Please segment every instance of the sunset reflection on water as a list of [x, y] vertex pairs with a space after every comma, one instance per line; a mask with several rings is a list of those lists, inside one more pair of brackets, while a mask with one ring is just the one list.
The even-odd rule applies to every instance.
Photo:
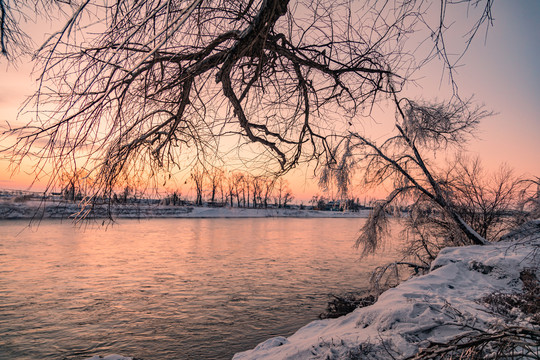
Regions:
[[67, 222], [43, 221], [37, 230], [22, 230], [28, 223], [23, 221], [0, 221], [0, 291], [0, 340], [1, 358], [34, 359], [81, 359], [89, 356], [115, 353], [146, 359], [228, 359], [236, 352], [248, 349], [271, 336], [289, 335], [324, 311], [329, 294], [365, 289], [370, 271], [377, 265], [399, 257], [399, 245], [389, 244], [381, 254], [361, 260], [353, 246], [356, 234], [365, 219], [318, 219], [262, 218], [256, 219], [181, 219], [125, 220], [107, 228], [91, 225], [80, 229]]

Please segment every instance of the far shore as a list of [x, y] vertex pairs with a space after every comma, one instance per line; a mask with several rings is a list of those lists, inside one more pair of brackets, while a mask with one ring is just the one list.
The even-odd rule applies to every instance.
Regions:
[[358, 211], [324, 211], [308, 209], [302, 209], [298, 206], [287, 208], [270, 207], [266, 208], [242, 208], [226, 206], [221, 207], [199, 206], [192, 206], [186, 205], [180, 206], [138, 203], [107, 205], [96, 205], [83, 208], [77, 202], [29, 201], [23, 202], [5, 201], [0, 203], [0, 220], [21, 219], [94, 219], [117, 218], [122, 219], [169, 218], [259, 218], [280, 217], [303, 218], [367, 218], [371, 209], [362, 209]]

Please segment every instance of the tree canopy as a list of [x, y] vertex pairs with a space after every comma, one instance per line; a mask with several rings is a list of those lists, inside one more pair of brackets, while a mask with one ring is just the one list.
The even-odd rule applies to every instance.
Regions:
[[[38, 62], [39, 88], [26, 107], [35, 114], [27, 126], [8, 129], [4, 134], [17, 137], [17, 142], [9, 151], [16, 160], [35, 154], [40, 160], [38, 167], [52, 164], [51, 185], [67, 169], [86, 168], [96, 180], [95, 193], [112, 189], [121, 179], [143, 173], [150, 174], [180, 166], [185, 156], [200, 158], [218, 148], [222, 137], [232, 137], [234, 145], [257, 144], [257, 154], [276, 162], [275, 171], [284, 172], [304, 161], [334, 163], [337, 149], [351, 131], [362, 123], [361, 117], [369, 115], [374, 105], [400, 92], [416, 71], [433, 58], [440, 58], [450, 71], [457, 58], [447, 56], [445, 44], [449, 6], [462, 6], [463, 1], [321, 1], [267, 0], [256, 1], [190, 0], [101, 1], [87, 0], [79, 2], [22, 2], [28, 6], [57, 7], [70, 14], [64, 26], [51, 36], [34, 54]], [[15, 20], [23, 14], [12, 3], [0, 0], [2, 15], [8, 20], [1, 23], [2, 51], [6, 54], [19, 43], [17, 36], [23, 36]], [[464, 2], [480, 11], [470, 27], [469, 42], [481, 25], [491, 22], [491, 0]]]

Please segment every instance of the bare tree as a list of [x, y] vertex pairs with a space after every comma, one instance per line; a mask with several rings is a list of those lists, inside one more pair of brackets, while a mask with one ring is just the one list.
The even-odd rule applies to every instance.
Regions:
[[[479, 107], [474, 108], [467, 102], [455, 102], [434, 104], [422, 103], [395, 97], [396, 113], [395, 134], [379, 145], [358, 133], [351, 133], [351, 140], [343, 152], [353, 155], [341, 157], [350, 165], [337, 164], [337, 170], [344, 172], [342, 178], [347, 179], [352, 172], [352, 168], [361, 168], [365, 184], [371, 185], [390, 184], [393, 189], [385, 200], [377, 202], [361, 232], [356, 245], [363, 246], [364, 253], [372, 252], [377, 248], [386, 232], [388, 215], [398, 211], [407, 211], [405, 232], [409, 240], [408, 254], [420, 261], [422, 267], [426, 267], [442, 247], [472, 244], [482, 245], [498, 239], [501, 235], [522, 222], [524, 217], [523, 204], [534, 197], [531, 181], [526, 181], [514, 176], [509, 168], [503, 167], [492, 177], [484, 171], [478, 159], [471, 161], [460, 155], [455, 161], [446, 164], [446, 169], [438, 169], [433, 158], [441, 151], [458, 150], [474, 132], [479, 120], [490, 114]], [[420, 266], [415, 264], [403, 263], [408, 266]]]
[[227, 195], [227, 199], [231, 208], [234, 206], [234, 198], [239, 196], [236, 194], [235, 189], [234, 173], [229, 173], [226, 177]]
[[61, 1], [47, 0], [22, 0], [17, 1], [9, 0], [0, 0], [0, 54], [10, 60], [15, 60], [20, 56], [31, 52], [32, 42], [24, 29], [24, 24], [37, 16], [44, 16], [50, 19], [51, 14], [57, 10]]
[[213, 168], [213, 169], [207, 172], [207, 176], [210, 182], [211, 194], [210, 202], [215, 203], [216, 199], [216, 195], [220, 189], [223, 195], [222, 186], [224, 174], [223, 170], [218, 168]]
[[286, 207], [287, 205], [293, 198], [291, 191], [289, 187], [289, 184], [287, 180], [281, 177], [276, 180], [276, 190], [275, 188], [276, 193], [278, 206], [279, 208]]
[[196, 199], [195, 204], [199, 206], [203, 205], [203, 198], [204, 184], [206, 176], [206, 171], [200, 168], [197, 167], [192, 170], [191, 175], [191, 179], [192, 179], [195, 186], [196, 194]]
[[92, 187], [93, 179], [91, 179], [90, 174], [84, 169], [77, 170], [73, 170], [72, 172], [62, 174], [61, 179], [61, 183], [62, 195], [65, 200], [74, 201], [79, 201], [86, 197], [88, 193], [88, 189]]
[[[240, 196], [241, 192], [244, 193], [243, 186], [242, 186], [244, 179], [244, 175], [239, 172], [235, 172], [230, 176], [229, 181], [232, 185], [234, 193], [236, 197], [237, 203], [237, 207], [241, 207], [241, 203]], [[232, 205], [232, 195], [231, 197], [231, 207]], [[244, 207], [245, 205], [245, 200], [244, 202]]]
[[451, 181], [447, 186], [451, 190], [452, 201], [466, 222], [472, 226], [481, 236], [490, 241], [496, 240], [504, 233], [517, 226], [522, 217], [520, 213], [521, 198], [527, 193], [527, 183], [520, 178], [514, 175], [512, 170], [506, 165], [501, 166], [498, 171], [491, 175], [486, 172], [482, 166], [478, 157], [472, 160], [459, 157], [454, 168]]
[[310, 202], [315, 210], [325, 210], [327, 206], [328, 199], [324, 196], [314, 195], [310, 201]]
[[[99, 0], [85, 0], [68, 4], [63, 10], [71, 13], [64, 26], [44, 43], [35, 55], [41, 62], [38, 92], [28, 103], [27, 110], [35, 110], [34, 120], [27, 126], [7, 130], [6, 136], [17, 136], [17, 142], [9, 151], [15, 161], [36, 154], [41, 168], [52, 164], [51, 187], [65, 169], [78, 161], [95, 175], [94, 191], [106, 193], [117, 187], [119, 178], [152, 175], [175, 166], [183, 167], [185, 157], [201, 157], [218, 145], [217, 138], [226, 135], [238, 136], [239, 143], [256, 143], [259, 155], [275, 158], [280, 172], [289, 170], [301, 161], [335, 162], [332, 150], [347, 131], [358, 124], [360, 115], [369, 113], [373, 105], [401, 88], [416, 69], [439, 54], [451, 69], [453, 62], [444, 49], [443, 29], [447, 29], [446, 8], [455, 2], [440, 1], [440, 18], [433, 24], [426, 23], [430, 0], [355, 3], [336, 1], [243, 0], [234, 2], [218, 0], [158, 0], [103, 2]], [[423, 29], [426, 38], [435, 40], [419, 59], [406, 41]], [[479, 1], [464, 1], [483, 10], [471, 34], [491, 19], [491, 0]], [[19, 32], [16, 21], [2, 22], [0, 29], [3, 40], [18, 41], [9, 31]], [[15, 9], [5, 0], [0, 0], [2, 16]]]
[[264, 178], [263, 181], [263, 199], [262, 201], [264, 208], [268, 208], [268, 204], [269, 200], [271, 200], [274, 189], [275, 183], [275, 179], [268, 178]]
[[[346, 200], [349, 194], [349, 190], [354, 172], [357, 159], [352, 152], [351, 137], [349, 137], [337, 145], [332, 151], [333, 157], [335, 161], [326, 163], [322, 168], [319, 179], [319, 185], [325, 192], [329, 192], [331, 185], [336, 185], [337, 189], [337, 196], [342, 200]], [[340, 149], [342, 152], [341, 156], [337, 156]]]
[[181, 191], [177, 189], [174, 190], [162, 199], [160, 203], [165, 205], [169, 205], [176, 206], [181, 205], [184, 203], [182, 199]]
[[250, 202], [251, 180], [249, 175], [248, 174], [244, 174], [242, 178], [242, 198], [243, 206], [245, 207], [249, 207]]
[[518, 190], [515, 197], [519, 202], [519, 206], [512, 211], [516, 216], [514, 222], [519, 224], [540, 219], [540, 177], [536, 176], [537, 177], [519, 179], [515, 186]]
[[356, 245], [364, 245], [364, 252], [371, 252], [377, 247], [385, 230], [388, 211], [400, 200], [406, 199], [413, 204], [413, 210], [419, 213], [441, 214], [451, 220], [450, 224], [459, 230], [455, 234], [462, 234], [466, 241], [475, 244], [486, 244], [486, 239], [482, 236], [465, 221], [452, 198], [447, 184], [434, 171], [425, 155], [426, 150], [430, 152], [445, 150], [450, 146], [462, 144], [473, 131], [481, 118], [489, 114], [480, 108], [472, 109], [468, 103], [459, 102], [430, 105], [416, 102], [406, 99], [396, 100], [396, 134], [379, 145], [357, 133], [351, 133], [351, 138], [354, 144], [349, 147], [361, 153], [352, 159], [362, 158], [365, 183], [376, 184], [392, 182], [395, 188], [386, 199], [377, 203], [362, 231]]
[[67, 174], [67, 173], [62, 176], [62, 182], [63, 184], [61, 193], [64, 199], [70, 201], [80, 200], [81, 196], [81, 190], [80, 177], [78, 171], [73, 174]]
[[[492, 174], [488, 173], [483, 169], [479, 159], [470, 160], [460, 155], [453, 163], [449, 163], [444, 171], [438, 172], [438, 178], [455, 210], [467, 224], [487, 241], [498, 241], [502, 236], [526, 221], [531, 209], [526, 209], [522, 206], [532, 194], [530, 183], [514, 175], [510, 169], [504, 166]], [[438, 211], [428, 199], [418, 199], [408, 207], [408, 216], [404, 218], [405, 230], [405, 235], [408, 241], [406, 252], [411, 258], [416, 260], [425, 266], [429, 265], [441, 249], [447, 246], [457, 246], [470, 243], [456, 226], [453, 219], [444, 212]]]
[[286, 191], [283, 197], [282, 207], [286, 208], [287, 206], [294, 198], [293, 194], [290, 191]]
[[262, 198], [264, 185], [264, 181], [263, 177], [259, 176], [249, 176], [250, 183], [250, 187], [252, 191], [252, 202], [253, 208], [261, 207], [262, 203]]

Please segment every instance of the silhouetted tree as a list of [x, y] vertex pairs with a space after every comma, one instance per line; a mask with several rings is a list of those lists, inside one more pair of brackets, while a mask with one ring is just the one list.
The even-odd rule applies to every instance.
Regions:
[[207, 176], [210, 182], [211, 196], [210, 201], [215, 204], [217, 192], [221, 190], [222, 198], [223, 194], [222, 185], [224, 174], [223, 170], [218, 168], [213, 168], [213, 169], [209, 171]]
[[83, 169], [81, 170], [77, 170], [67, 173], [62, 174], [61, 179], [61, 191], [62, 195], [65, 200], [74, 201], [79, 201], [87, 196], [87, 189], [92, 186], [92, 181], [87, 171]]
[[[233, 190], [236, 197], [237, 203], [237, 207], [241, 207], [241, 203], [240, 196], [241, 193], [244, 194], [243, 184], [244, 180], [244, 176], [242, 173], [238, 172], [234, 172], [231, 176], [229, 180], [231, 183], [234, 190]], [[243, 199], [246, 199], [244, 195]], [[245, 200], [244, 201], [244, 207], [245, 205]], [[231, 205], [232, 203], [232, 198], [231, 200]]]
[[[364, 181], [368, 184], [393, 183], [393, 190], [385, 200], [377, 202], [361, 233], [356, 245], [362, 245], [365, 252], [372, 252], [379, 245], [381, 237], [386, 231], [386, 218], [404, 205], [408, 207], [407, 227], [413, 247], [411, 254], [425, 254], [424, 259], [433, 259], [440, 247], [470, 244], [482, 245], [499, 237], [502, 233], [519, 224], [521, 216], [519, 208], [523, 194], [531, 192], [526, 182], [512, 175], [510, 170], [503, 168], [494, 176], [488, 176], [482, 169], [479, 160], [468, 161], [461, 156], [445, 170], [436, 169], [432, 158], [427, 155], [447, 150], [452, 147], [459, 149], [473, 132], [481, 119], [489, 114], [481, 108], [472, 108], [470, 104], [461, 102], [432, 104], [422, 103], [395, 97], [396, 113], [395, 134], [380, 144], [376, 143], [357, 133], [351, 133], [351, 141], [347, 151], [352, 150], [357, 154], [349, 160], [345, 155], [342, 160], [361, 167]], [[344, 179], [351, 173], [350, 168], [340, 166], [345, 170]], [[362, 161], [356, 165], [357, 158]]]
[[234, 199], [237, 195], [235, 191], [235, 189], [234, 174], [229, 173], [227, 177], [226, 176], [227, 194], [227, 199], [231, 208], [234, 206]]
[[263, 192], [262, 201], [264, 208], [268, 208], [268, 203], [271, 198], [272, 198], [272, 194], [274, 190], [275, 183], [274, 179], [268, 178], [264, 178], [263, 181]]
[[[40, 62], [39, 88], [26, 110], [35, 110], [35, 119], [27, 126], [7, 130], [6, 135], [17, 137], [17, 143], [8, 151], [16, 161], [35, 152], [41, 155], [40, 168], [52, 163], [51, 184], [55, 183], [64, 169], [72, 167], [74, 161], [95, 173], [94, 192], [111, 192], [122, 178], [152, 175], [180, 164], [185, 155], [203, 158], [206, 151], [218, 145], [221, 135], [237, 134], [239, 145], [247, 142], [258, 145], [259, 156], [272, 156], [282, 173], [304, 161], [336, 162], [333, 150], [360, 121], [361, 115], [368, 115], [374, 104], [401, 90], [418, 67], [439, 55], [451, 70], [455, 60], [446, 53], [444, 38], [449, 23], [447, 6], [463, 3], [481, 10], [472, 28], [469, 41], [481, 25], [491, 21], [491, 0], [440, 1], [435, 11], [440, 17], [428, 24], [431, 0], [353, 2], [284, 0], [238, 1], [206, 0], [167, 0], [118, 1], [84, 0], [80, 2], [25, 1], [14, 3], [0, 0], [2, 53], [9, 53], [10, 46], [22, 44], [19, 20], [26, 12], [56, 4], [63, 12], [71, 14], [62, 28], [50, 36], [34, 55]], [[418, 40], [433, 40], [428, 47], [416, 51]]]
[[524, 180], [525, 189], [523, 191], [523, 205], [522, 203], [523, 210], [527, 212], [529, 216], [529, 219], [536, 219], [540, 218], [540, 177], [535, 177], [537, 178]]
[[195, 186], [196, 195], [196, 199], [195, 204], [199, 206], [203, 204], [204, 181], [206, 177], [206, 171], [201, 169], [197, 167], [192, 170], [191, 177]]
[[264, 186], [264, 178], [260, 176], [251, 176], [249, 177], [250, 181], [250, 187], [252, 191], [252, 202], [253, 208], [261, 207], [262, 203], [262, 198]]
[[181, 198], [181, 192], [178, 190], [174, 190], [172, 193], [161, 200], [161, 203], [165, 205], [171, 205], [176, 206], [181, 205], [184, 203]]
[[289, 185], [288, 181], [285, 179], [281, 177], [277, 179], [276, 184], [276, 192], [278, 206], [279, 208], [286, 207], [287, 205], [293, 198]]
[[452, 202], [466, 222], [484, 238], [490, 241], [498, 239], [502, 234], [519, 225], [516, 211], [520, 205], [519, 200], [526, 184], [521, 179], [514, 175], [512, 170], [503, 164], [495, 174], [488, 174], [482, 166], [479, 157], [472, 160], [459, 156], [448, 176], [448, 181], [446, 182]]
[[[347, 151], [353, 149], [360, 152], [364, 181], [371, 184], [381, 184], [386, 181], [393, 181], [394, 189], [386, 199], [377, 203], [363, 228], [357, 244], [364, 246], [364, 252], [371, 252], [377, 247], [384, 232], [387, 215], [399, 200], [408, 199], [420, 209], [426, 202], [430, 205], [426, 211], [440, 212], [449, 217], [452, 223], [469, 242], [475, 244], [485, 244], [487, 240], [466, 222], [450, 195], [450, 190], [447, 183], [435, 173], [427, 160], [425, 153], [446, 150], [449, 146], [462, 144], [473, 131], [480, 119], [489, 114], [480, 108], [472, 109], [469, 104], [460, 102], [435, 104], [423, 104], [406, 99], [396, 100], [396, 134], [379, 145], [357, 133], [351, 133], [351, 144]], [[350, 159], [344, 156], [342, 162], [356, 161], [357, 157]]]

